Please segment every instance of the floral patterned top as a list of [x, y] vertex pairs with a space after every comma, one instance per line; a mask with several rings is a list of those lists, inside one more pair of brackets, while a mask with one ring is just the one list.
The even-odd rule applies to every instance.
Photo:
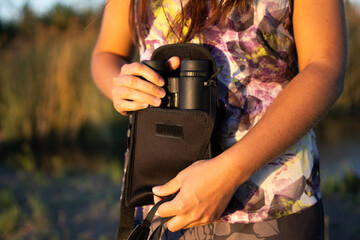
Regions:
[[[292, 0], [251, 0], [251, 6], [247, 12], [239, 12], [236, 8], [228, 14], [225, 27], [221, 25], [212, 26], [193, 37], [189, 42], [204, 44], [212, 54], [218, 66], [223, 66], [222, 71], [219, 75], [219, 98], [226, 112], [221, 127], [222, 144], [224, 148], [229, 148], [246, 134], [253, 127], [266, 111], [269, 106], [286, 85], [298, 72], [298, 66], [292, 26]], [[255, 174], [237, 190], [220, 221], [231, 223], [254, 223], [277, 218], [292, 214], [317, 203], [321, 197], [320, 192], [319, 161], [314, 131], [310, 131], [302, 139]], [[140, 60], [150, 59], [153, 51], [160, 46], [178, 42], [174, 34], [167, 35], [169, 28], [168, 22], [172, 22], [180, 10], [180, 0], [150, 1], [148, 8], [149, 23], [148, 27], [149, 31], [140, 48]], [[146, 211], [148, 207], [141, 208]]]

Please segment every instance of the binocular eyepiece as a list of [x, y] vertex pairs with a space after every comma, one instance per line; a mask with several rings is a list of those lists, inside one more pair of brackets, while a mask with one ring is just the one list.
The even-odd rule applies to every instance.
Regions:
[[210, 76], [210, 60], [182, 60], [181, 63], [180, 70], [174, 71], [170, 71], [167, 67], [166, 61], [154, 60], [142, 61], [142, 63], [148, 66], [161, 75], [165, 80], [166, 97], [162, 101], [161, 107], [166, 108], [184, 109], [203, 110], [207, 110], [209, 105], [208, 101], [208, 89], [204, 86]]

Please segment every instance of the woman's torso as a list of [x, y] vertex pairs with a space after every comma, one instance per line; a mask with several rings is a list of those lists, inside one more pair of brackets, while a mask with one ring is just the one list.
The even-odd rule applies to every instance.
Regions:
[[[219, 99], [225, 111], [221, 125], [221, 143], [225, 149], [230, 147], [245, 135], [263, 115], [268, 107], [287, 84], [298, 72], [297, 58], [292, 28], [292, 0], [253, 0], [248, 11], [240, 13], [237, 9], [228, 14], [225, 25], [217, 24], [206, 29], [195, 36], [189, 42], [203, 44], [212, 54], [218, 67], [223, 66], [222, 72], [218, 75], [219, 83]], [[294, 213], [313, 205], [320, 199], [319, 172], [319, 161], [314, 132], [310, 131], [307, 135], [281, 155], [257, 172], [237, 190], [234, 196], [220, 221], [231, 223], [254, 223], [274, 219]], [[140, 48], [140, 60], [150, 59], [153, 51], [162, 45], [176, 43], [179, 39], [173, 34], [167, 35], [169, 24], [180, 10], [181, 4], [177, 1], [164, 0], [162, 8], [161, 1], [151, 1], [148, 6], [149, 22], [149, 32]], [[147, 207], [142, 208], [146, 211]]]

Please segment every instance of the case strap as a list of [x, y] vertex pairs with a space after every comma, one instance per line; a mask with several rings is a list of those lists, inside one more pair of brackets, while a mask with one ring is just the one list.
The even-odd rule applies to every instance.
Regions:
[[[153, 206], [142, 223], [136, 226], [127, 239], [128, 240], [147, 240], [150, 232], [150, 227], [156, 212], [158, 210], [159, 206], [165, 202], [172, 200], [175, 196], [177, 194], [175, 194], [168, 196], [163, 198], [163, 199]], [[160, 224], [155, 230], [150, 237], [150, 240], [156, 240], [160, 239], [161, 233], [163, 226], [170, 218], [161, 218], [161, 222]]]
[[[210, 88], [210, 102], [209, 115], [214, 125], [214, 122], [215, 124], [217, 105], [218, 94], [217, 81], [217, 77], [218, 75], [221, 71], [222, 70], [222, 66], [220, 66], [215, 73], [211, 76], [207, 82], [207, 84]], [[212, 127], [213, 129], [213, 126]]]
[[116, 240], [126, 240], [129, 235], [133, 229], [134, 223], [134, 218], [135, 208], [133, 207], [127, 207], [125, 203], [125, 199], [123, 193], [120, 200], [120, 216], [117, 234], [116, 236]]

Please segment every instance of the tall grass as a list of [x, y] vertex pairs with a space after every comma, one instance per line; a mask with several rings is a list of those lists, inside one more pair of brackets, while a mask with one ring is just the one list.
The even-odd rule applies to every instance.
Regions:
[[122, 122], [127, 121], [114, 111], [111, 103], [97, 90], [92, 81], [89, 68], [91, 52], [96, 40], [98, 25], [94, 24], [85, 27], [75, 20], [69, 22], [65, 29], [54, 26], [48, 26], [39, 22], [34, 28], [34, 34], [15, 37], [11, 43], [5, 48], [0, 48], [0, 141], [7, 142], [15, 142], [21, 140], [30, 141], [34, 139], [45, 142], [49, 140], [77, 142], [80, 136], [85, 141], [97, 139], [106, 143], [114, 140], [113, 131], [110, 123], [115, 121]]

